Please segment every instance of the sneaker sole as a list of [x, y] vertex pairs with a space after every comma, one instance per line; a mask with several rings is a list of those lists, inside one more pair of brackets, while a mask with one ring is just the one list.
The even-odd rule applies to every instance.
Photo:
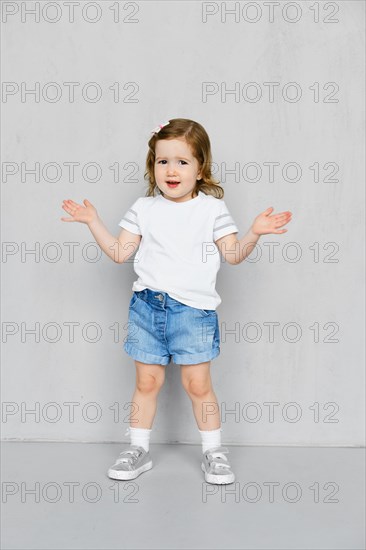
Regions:
[[149, 470], [153, 467], [153, 464], [151, 460], [150, 462], [141, 467], [136, 469], [137, 470], [125, 471], [121, 471], [113, 470], [111, 467], [108, 471], [107, 474], [109, 478], [119, 480], [127, 480], [134, 479], [140, 475], [142, 473]]
[[205, 474], [205, 481], [209, 483], [222, 485], [223, 484], [229, 484], [234, 482], [235, 480], [235, 476], [234, 474], [228, 475], [224, 475], [208, 474], [205, 469], [205, 467], [203, 463], [201, 463], [201, 468]]

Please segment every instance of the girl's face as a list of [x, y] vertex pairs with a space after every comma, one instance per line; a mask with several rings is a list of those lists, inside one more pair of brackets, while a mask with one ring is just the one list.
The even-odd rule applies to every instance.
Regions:
[[[191, 194], [196, 184], [196, 180], [202, 179], [197, 159], [193, 156], [190, 148], [184, 138], [174, 138], [176, 139], [162, 140], [157, 141], [155, 148], [155, 161], [154, 172], [156, 184], [163, 193], [164, 198], [177, 202], [183, 202], [192, 199]], [[177, 186], [171, 188], [167, 183], [172, 182], [179, 182]]]

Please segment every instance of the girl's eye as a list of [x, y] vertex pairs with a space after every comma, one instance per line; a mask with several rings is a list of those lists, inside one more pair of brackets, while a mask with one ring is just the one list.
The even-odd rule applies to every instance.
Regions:
[[[160, 163], [166, 163], [166, 160], [162, 160], [158, 161], [158, 165]], [[186, 161], [182, 160], [179, 162], [185, 163], [183, 164], [188, 164]]]

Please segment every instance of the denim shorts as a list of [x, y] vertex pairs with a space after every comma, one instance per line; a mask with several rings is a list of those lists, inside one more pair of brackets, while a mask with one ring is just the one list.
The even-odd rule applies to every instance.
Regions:
[[128, 334], [124, 341], [124, 349], [127, 354], [137, 361], [150, 364], [168, 365], [172, 359], [175, 364], [188, 365], [209, 361], [217, 357], [220, 353], [220, 337], [217, 310], [206, 310], [191, 307], [174, 299], [164, 292], [146, 288], [141, 291], [134, 291], [129, 306], [129, 315], [127, 329]]

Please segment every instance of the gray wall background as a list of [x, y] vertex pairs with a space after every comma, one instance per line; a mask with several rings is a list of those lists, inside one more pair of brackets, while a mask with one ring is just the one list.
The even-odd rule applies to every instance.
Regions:
[[[178, 116], [200, 121], [210, 136], [217, 177], [223, 182], [226, 203], [243, 237], [256, 215], [272, 205], [276, 212], [291, 210], [294, 216], [285, 235], [264, 235], [250, 258], [237, 267], [222, 263], [216, 287], [223, 301], [218, 310], [221, 333], [221, 355], [212, 362], [212, 379], [221, 410], [223, 444], [345, 446], [364, 446], [364, 62], [364, 2], [319, 3], [318, 22], [309, 2], [279, 3], [270, 22], [268, 5], [257, 1], [244, 18], [246, 2], [240, 2], [240, 17], [222, 15], [220, 3], [188, 2], [120, 2], [120, 23], [113, 22], [112, 2], [81, 3], [71, 23], [67, 7], [61, 1], [58, 14], [51, 3], [42, 2], [39, 22], [21, 12], [21, 3], [13, 3], [19, 11], [2, 18], [2, 80], [13, 93], [2, 98], [2, 238], [3, 242], [2, 279], [2, 439], [94, 441], [124, 441], [135, 380], [134, 362], [123, 350], [131, 289], [135, 276], [132, 262], [118, 266], [100, 252], [86, 225], [60, 222], [62, 199], [90, 200], [112, 234], [118, 236], [120, 218], [136, 198], [145, 194], [144, 166], [150, 132], [158, 123]], [[151, 441], [201, 443], [191, 404], [180, 383], [180, 368], [172, 362], [167, 368], [165, 385], [160, 393]], [[89, 82], [97, 82], [103, 94], [98, 102], [87, 101], [79, 91]], [[41, 93], [38, 103], [32, 95], [21, 96], [21, 82], [31, 89], [39, 82]], [[68, 100], [67, 82], [78, 82], [73, 103]], [[41, 176], [22, 174], [21, 166], [31, 169], [39, 162]], [[121, 98], [115, 103], [109, 87], [119, 81]], [[99, 180], [91, 166], [83, 175], [82, 168], [93, 162], [101, 168]], [[52, 102], [56, 88], [46, 86], [53, 81], [63, 93], [58, 101]], [[65, 163], [78, 162], [72, 182]], [[251, 102], [256, 89], [244, 87], [253, 81], [263, 96]], [[294, 88], [285, 85], [296, 82], [302, 97], [293, 102]], [[204, 97], [204, 83], [210, 83], [217, 93]], [[271, 181], [267, 162], [279, 163]], [[268, 82], [279, 83], [270, 102]], [[119, 181], [114, 181], [111, 165], [119, 164]], [[239, 86], [239, 98], [223, 92]], [[74, 340], [70, 338], [68, 324], [76, 322]], [[75, 403], [74, 418], [70, 417], [68, 403]], [[271, 340], [268, 323], [277, 323]], [[268, 403], [276, 403], [272, 420]], [[218, 11], [204, 19], [204, 10]], [[226, 173], [238, 166], [239, 174]], [[38, 336], [25, 332], [37, 328]], [[95, 24], [86, 21], [99, 15]]]

